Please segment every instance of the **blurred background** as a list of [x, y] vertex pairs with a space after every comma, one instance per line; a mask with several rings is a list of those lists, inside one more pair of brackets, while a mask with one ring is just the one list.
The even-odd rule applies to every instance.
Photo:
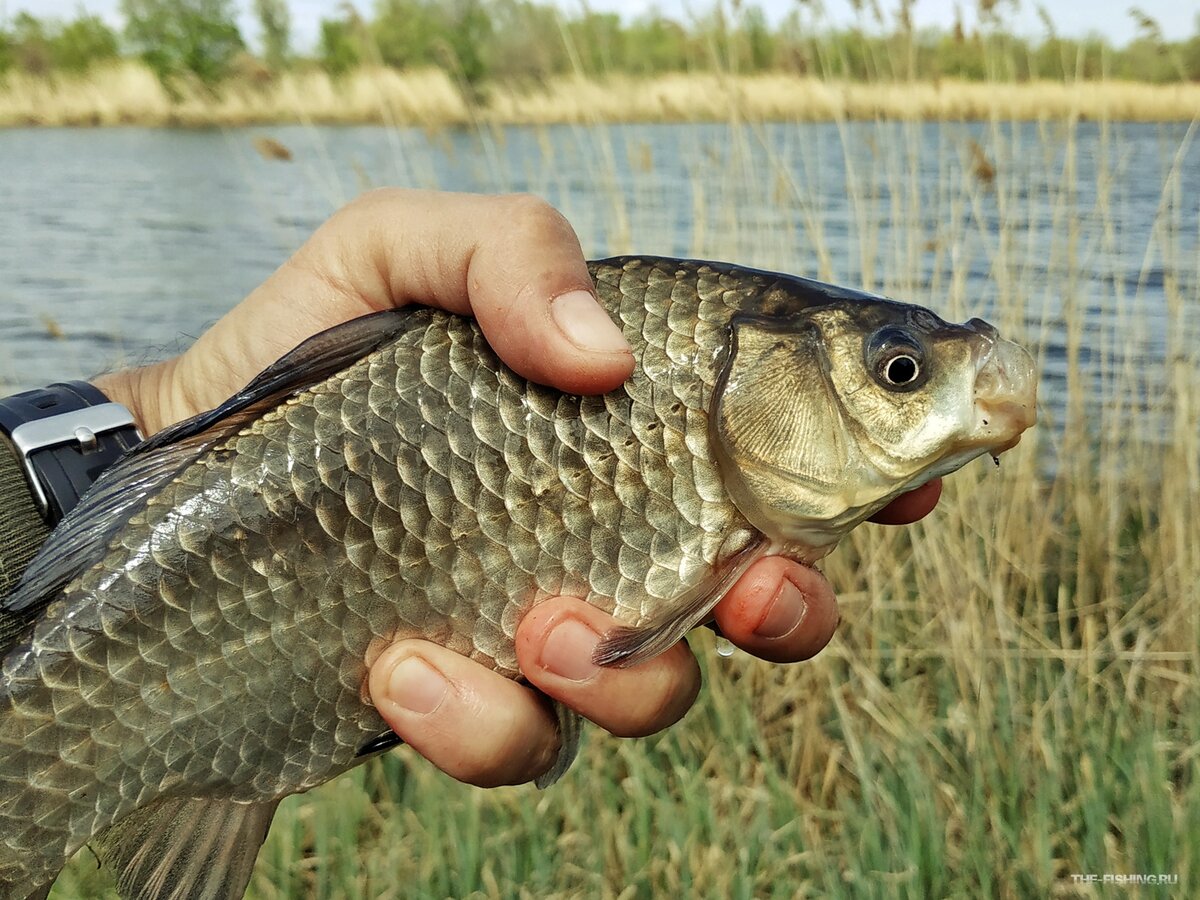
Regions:
[[[1192, 896], [1200, 882], [1200, 423], [1200, 15], [1171, 0], [1136, 7], [1054, 0], [659, 3], [516, 0], [366, 0], [338, 5], [301, 0], [0, 0], [0, 388], [6, 392], [175, 354], [279, 265], [338, 206], [374, 185], [538, 193], [567, 214], [591, 257], [633, 252], [721, 259], [817, 277], [919, 303], [957, 321], [980, 314], [1036, 352], [1041, 372], [1041, 423], [997, 469], [981, 462], [954, 476], [936, 513], [906, 530], [864, 525], [826, 563], [845, 616], [837, 638], [815, 661], [791, 668], [715, 654], [708, 634], [693, 636], [707, 680], [699, 705], [669, 734], [629, 743], [592, 733], [574, 770], [556, 788], [482, 791], [457, 785], [402, 750], [281, 807], [253, 881], [251, 897], [803, 896]], [[102, 896], [106, 882], [85, 852], [51, 896]], [[1160, 885], [1099, 879], [1166, 876]]]

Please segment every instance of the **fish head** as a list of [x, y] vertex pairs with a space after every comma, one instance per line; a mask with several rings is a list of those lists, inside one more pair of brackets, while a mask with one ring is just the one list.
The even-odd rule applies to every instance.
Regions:
[[732, 323], [729, 352], [716, 390], [710, 424], [715, 455], [731, 498], [751, 524], [782, 546], [806, 548], [803, 557], [812, 560], [829, 551], [846, 532], [903, 493], [957, 469], [980, 454], [998, 454], [1014, 446], [1036, 419], [1036, 371], [1031, 355], [980, 319], [952, 325], [926, 309], [879, 298], [838, 301], [781, 316], [738, 315]]

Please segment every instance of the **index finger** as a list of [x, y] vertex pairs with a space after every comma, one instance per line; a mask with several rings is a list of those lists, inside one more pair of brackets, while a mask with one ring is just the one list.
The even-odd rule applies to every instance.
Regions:
[[618, 386], [632, 373], [633, 355], [620, 330], [598, 303], [578, 239], [566, 219], [543, 200], [527, 195], [492, 196], [385, 188], [362, 196], [334, 215], [274, 277], [248, 298], [247, 306], [260, 315], [267, 304], [269, 321], [295, 322], [308, 333], [291, 336], [292, 343], [354, 316], [415, 302], [476, 317], [490, 344], [502, 360], [522, 376], [573, 393], [602, 393]]
[[276, 272], [197, 340], [173, 365], [174, 381], [187, 385], [186, 415], [216, 406], [272, 362], [317, 333], [356, 317], [410, 303], [421, 303], [476, 316], [490, 343], [504, 362], [527, 378], [573, 393], [603, 393], [620, 385], [633, 371], [633, 356], [619, 329], [593, 299], [592, 285], [578, 240], [566, 220], [546, 203], [524, 195], [496, 196], [384, 188], [364, 195], [338, 211]]

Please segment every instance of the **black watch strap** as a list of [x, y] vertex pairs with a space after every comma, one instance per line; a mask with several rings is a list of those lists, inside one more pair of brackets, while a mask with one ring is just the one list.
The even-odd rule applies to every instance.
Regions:
[[132, 416], [124, 406], [112, 402], [96, 387], [86, 382], [74, 381], [54, 384], [0, 399], [0, 433], [8, 438], [22, 466], [39, 512], [51, 525], [56, 524], [70, 511], [102, 471], [142, 440]]

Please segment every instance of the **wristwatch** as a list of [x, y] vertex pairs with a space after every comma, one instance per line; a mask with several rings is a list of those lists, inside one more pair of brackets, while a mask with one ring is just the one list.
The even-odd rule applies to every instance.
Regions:
[[37, 508], [48, 524], [55, 525], [72, 509], [102, 471], [139, 443], [142, 437], [129, 410], [122, 405], [111, 401], [96, 387], [86, 382], [71, 381], [27, 391], [0, 399], [0, 433], [10, 441], [26, 477]]

